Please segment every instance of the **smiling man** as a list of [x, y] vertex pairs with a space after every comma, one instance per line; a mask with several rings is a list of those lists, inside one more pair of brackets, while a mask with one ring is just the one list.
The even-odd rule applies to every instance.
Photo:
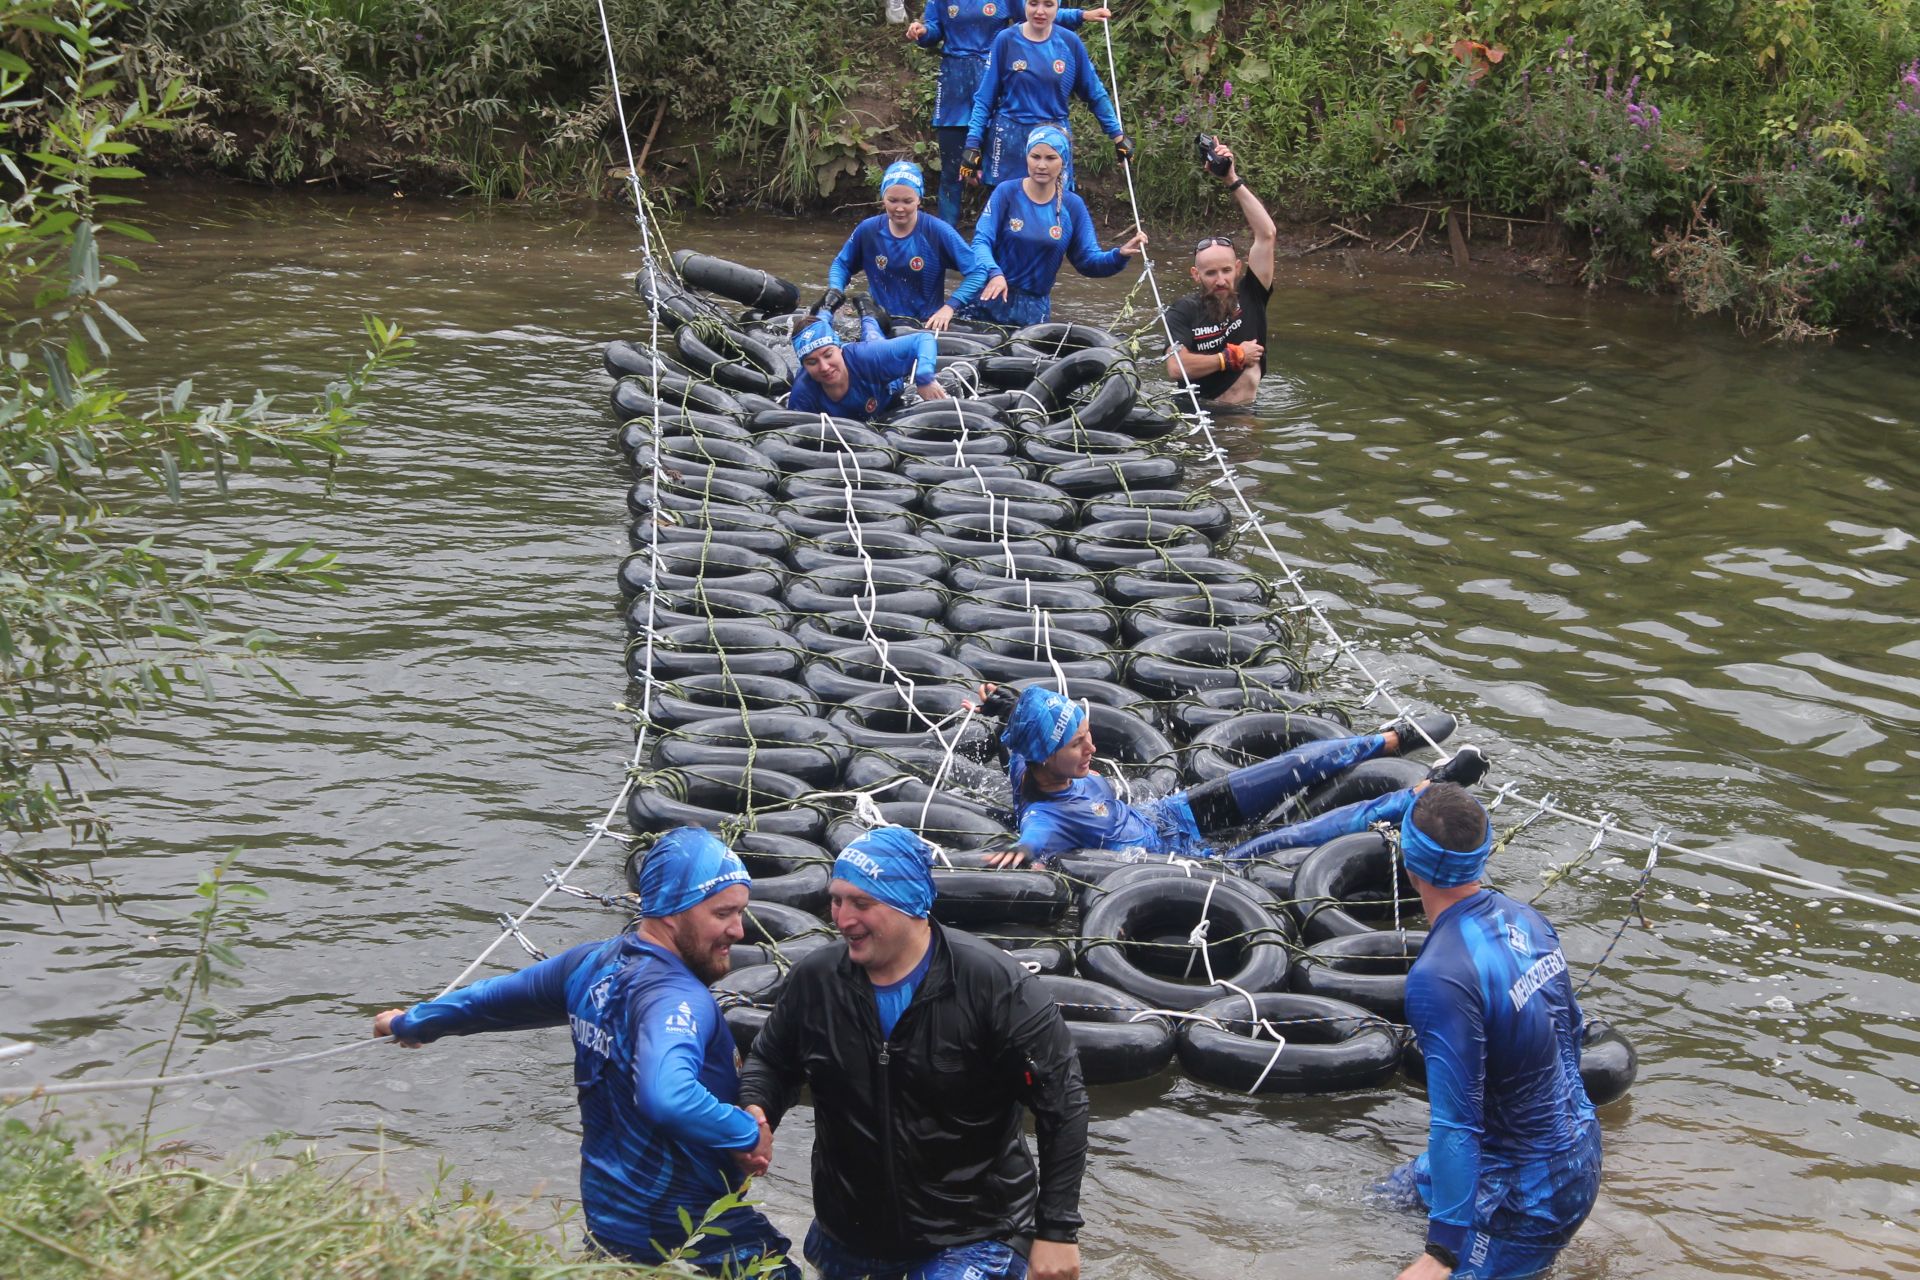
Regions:
[[[404, 1010], [387, 1010], [376, 1017], [373, 1031], [414, 1047], [446, 1036], [569, 1025], [574, 1043], [574, 1076], [582, 1119], [581, 1196], [591, 1243], [606, 1255], [651, 1263], [688, 1243], [682, 1213], [698, 1223], [713, 1203], [768, 1167], [772, 1131], [735, 1103], [739, 1085], [733, 1041], [706, 983], [727, 973], [750, 893], [750, 877], [739, 857], [706, 830], [687, 826], [658, 837], [641, 866], [639, 927], [612, 939], [581, 944], [515, 973], [482, 981]], [[726, 1233], [695, 1241], [688, 1262], [713, 1275], [737, 1275], [764, 1258], [783, 1258], [790, 1244], [758, 1210], [738, 1206], [715, 1223]], [[798, 1266], [782, 1262], [771, 1271], [772, 1280], [801, 1280]]]
[[[905, 827], [881, 827], [856, 838], [835, 860], [830, 892], [833, 919], [844, 940], [800, 959], [752, 1048], [742, 1079], [742, 1101], [775, 1128], [805, 1083], [816, 1106], [812, 1172], [815, 1218], [803, 1252], [825, 1280], [1075, 1280], [1079, 1273], [1078, 1200], [1086, 1154], [1088, 1101], [1077, 1057], [1059, 1010], [1002, 950], [928, 919], [935, 892], [928, 845]], [[1023, 1137], [1023, 1108], [1036, 1116], [1038, 1170]]]
[[1174, 344], [1166, 360], [1167, 373], [1174, 381], [1193, 383], [1201, 397], [1225, 404], [1251, 403], [1266, 369], [1267, 308], [1274, 279], [1276, 226], [1267, 210], [1238, 174], [1231, 150], [1216, 144], [1211, 155], [1227, 162], [1220, 179], [1239, 205], [1253, 238], [1245, 260], [1239, 258], [1230, 237], [1209, 235], [1197, 244], [1191, 274], [1200, 291], [1174, 302], [1166, 313]]

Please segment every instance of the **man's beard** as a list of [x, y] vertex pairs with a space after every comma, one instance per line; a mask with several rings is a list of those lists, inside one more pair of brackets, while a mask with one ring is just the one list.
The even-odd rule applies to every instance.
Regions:
[[1211, 325], [1223, 325], [1233, 317], [1238, 310], [1239, 306], [1237, 291], [1229, 291], [1223, 294], [1209, 290], [1205, 295], [1203, 301], [1204, 319]]

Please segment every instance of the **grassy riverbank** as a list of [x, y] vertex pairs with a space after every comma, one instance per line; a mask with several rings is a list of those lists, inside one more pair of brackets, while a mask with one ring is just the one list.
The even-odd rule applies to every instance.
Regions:
[[589, 1261], [555, 1243], [558, 1233], [531, 1230], [467, 1186], [408, 1199], [388, 1192], [369, 1157], [348, 1165], [305, 1153], [216, 1169], [156, 1156], [143, 1162], [81, 1155], [71, 1134], [59, 1125], [0, 1120], [0, 1275], [58, 1280], [167, 1276], [200, 1280], [327, 1276], [345, 1280], [556, 1280], [560, 1276], [637, 1277], [671, 1273]]
[[[1906, 325], [1920, 314], [1920, 0], [1392, 0], [1369, 6], [1346, 0], [1143, 0], [1114, 23], [1124, 110], [1140, 148], [1139, 194], [1153, 219], [1198, 222], [1215, 198], [1193, 168], [1192, 134], [1203, 128], [1227, 135], [1281, 211], [1347, 228], [1351, 244], [1382, 249], [1420, 225], [1437, 238], [1470, 208], [1484, 227], [1534, 234], [1579, 256], [1587, 280], [1679, 289], [1697, 310], [1730, 312], [1761, 329], [1804, 336], [1842, 325]], [[501, 198], [612, 194], [622, 168], [594, 0], [455, 0], [429, 9], [382, 0], [154, 0], [124, 18], [135, 63], [149, 77], [182, 76], [200, 97], [196, 126], [175, 133], [173, 160], [278, 183], [367, 182]], [[609, 0], [630, 126], [649, 186], [685, 208], [758, 202], [791, 209], [861, 200], [885, 159], [926, 148], [934, 59], [879, 20], [879, 0], [852, 9], [775, 0], [689, 12], [654, 0]], [[1111, 152], [1094, 142], [1082, 157], [1094, 190], [1111, 191]], [[1089, 28], [1089, 46], [1104, 65], [1102, 33]]]

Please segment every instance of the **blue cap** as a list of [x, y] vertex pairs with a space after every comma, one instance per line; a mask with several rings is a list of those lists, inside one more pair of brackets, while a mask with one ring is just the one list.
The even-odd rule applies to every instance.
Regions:
[[1084, 705], [1061, 694], [1034, 684], [1023, 690], [1001, 736], [1002, 742], [1014, 756], [1031, 763], [1043, 761], [1073, 737], [1087, 718]]
[[792, 345], [797, 357], [803, 359], [814, 352], [829, 346], [841, 345], [841, 340], [829, 321], [821, 319], [813, 321], [793, 336]]
[[1493, 840], [1492, 823], [1488, 822], [1486, 838], [1474, 849], [1466, 851], [1447, 850], [1414, 823], [1413, 809], [1409, 808], [1400, 823], [1401, 854], [1410, 873], [1440, 888], [1453, 888], [1480, 879], [1491, 854]]
[[686, 826], [668, 832], [656, 838], [640, 867], [639, 881], [642, 917], [655, 918], [677, 914], [736, 884], [751, 885], [750, 875], [742, 860], [712, 833], [701, 827]]
[[1070, 160], [1071, 144], [1069, 135], [1062, 129], [1054, 125], [1042, 125], [1033, 129], [1028, 135], [1025, 146], [1025, 151], [1031, 151], [1035, 145], [1045, 144], [1056, 150], [1064, 161]]
[[881, 179], [880, 188], [883, 193], [892, 186], [901, 185], [909, 187], [918, 195], [925, 196], [925, 183], [922, 169], [918, 164], [907, 160], [898, 160], [888, 166]]
[[906, 827], [888, 825], [865, 832], [840, 852], [833, 865], [832, 878], [853, 884], [874, 899], [911, 917], [926, 918], [936, 893], [932, 873], [932, 847]]

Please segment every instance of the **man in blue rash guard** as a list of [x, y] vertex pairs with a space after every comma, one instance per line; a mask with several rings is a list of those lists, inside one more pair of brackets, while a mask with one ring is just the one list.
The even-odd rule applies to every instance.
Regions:
[[[1056, 26], [1057, 0], [1028, 0], [1025, 23], [995, 35], [973, 101], [964, 145], [962, 174], [978, 174], [978, 182], [991, 188], [1021, 176], [1028, 137], [1036, 126], [1049, 123], [1071, 136], [1067, 108], [1075, 94], [1084, 100], [1124, 161], [1133, 155], [1111, 101], [1079, 36]], [[1066, 189], [1073, 187], [1069, 156], [1061, 179]]]
[[1000, 324], [1020, 326], [1047, 321], [1051, 313], [1051, 291], [1063, 260], [1070, 260], [1080, 273], [1093, 278], [1115, 275], [1148, 243], [1144, 232], [1138, 232], [1118, 249], [1101, 249], [1084, 201], [1077, 194], [1061, 190], [1059, 178], [1070, 154], [1070, 142], [1064, 131], [1049, 125], [1034, 129], [1027, 143], [1028, 177], [996, 186], [977, 225], [972, 244], [974, 268], [955, 295], [973, 314]]
[[1578, 1071], [1582, 1016], [1556, 932], [1538, 912], [1480, 884], [1493, 839], [1486, 810], [1460, 787], [1436, 782], [1409, 805], [1400, 823], [1401, 854], [1429, 921], [1429, 935], [1407, 978], [1407, 1010], [1425, 1060], [1431, 1114], [1428, 1151], [1394, 1173], [1385, 1187], [1411, 1206], [1416, 1199], [1428, 1208], [1427, 1248], [1398, 1278], [1410, 1280], [1524, 1280], [1544, 1274], [1586, 1218], [1596, 1200], [1603, 1166], [1599, 1125]]
[[[741, 938], [751, 878], [741, 860], [709, 832], [689, 826], [659, 836], [641, 867], [639, 927], [610, 940], [581, 944], [514, 974], [488, 979], [407, 1009], [382, 1012], [373, 1030], [412, 1047], [448, 1036], [570, 1024], [582, 1123], [581, 1197], [591, 1243], [606, 1254], [637, 1262], [655, 1262], [688, 1243], [680, 1213], [699, 1223], [713, 1203], [738, 1189], [743, 1177], [764, 1173], [771, 1156], [771, 1130], [741, 1108], [734, 1041], [706, 984], [728, 971], [730, 945]], [[758, 1210], [731, 1208], [715, 1223], [726, 1232], [695, 1241], [691, 1263], [711, 1275], [736, 1274], [757, 1260], [785, 1257], [791, 1245]], [[774, 1270], [775, 1280], [802, 1280], [790, 1262]]]
[[[923, 17], [906, 28], [906, 37], [926, 49], [940, 48], [942, 52], [932, 123], [940, 150], [939, 216], [950, 225], [958, 225], [962, 200], [961, 160], [974, 99], [993, 39], [1010, 25], [1026, 23], [1025, 0], [927, 0]], [[1112, 15], [1108, 9], [1060, 8], [1053, 22], [1062, 29], [1075, 30], [1085, 21], [1105, 21]]]
[[937, 365], [937, 341], [933, 333], [925, 330], [895, 338], [885, 338], [873, 317], [861, 314], [863, 340], [844, 347], [829, 318], [816, 319], [793, 337], [793, 347], [803, 366], [787, 397], [789, 409], [823, 413], [865, 423], [895, 403], [909, 375], [922, 399], [946, 399], [946, 393], [934, 379]]
[[829, 288], [820, 305], [829, 314], [844, 301], [844, 291], [855, 273], [865, 273], [872, 299], [889, 313], [923, 322], [929, 331], [946, 329], [960, 303], [945, 295], [945, 276], [950, 269], [965, 277], [972, 267], [972, 250], [950, 223], [921, 211], [924, 179], [919, 165], [901, 159], [888, 166], [881, 180], [883, 213], [863, 220], [845, 243], [829, 268]]
[[[1084, 704], [1039, 686], [1029, 686], [1015, 699], [1005, 690], [983, 689], [986, 713], [1006, 719], [1001, 741], [1007, 748], [1018, 835], [1016, 847], [989, 856], [990, 866], [1019, 866], [1029, 861], [1044, 864], [1066, 851], [1087, 848], [1212, 857], [1204, 841], [1207, 834], [1254, 821], [1290, 796], [1369, 758], [1415, 750], [1424, 743], [1410, 722], [1398, 722], [1379, 733], [1312, 742], [1211, 781], [1134, 806], [1121, 799], [1107, 781], [1090, 770], [1095, 748]], [[1451, 731], [1451, 719], [1432, 723], [1436, 739]]]

